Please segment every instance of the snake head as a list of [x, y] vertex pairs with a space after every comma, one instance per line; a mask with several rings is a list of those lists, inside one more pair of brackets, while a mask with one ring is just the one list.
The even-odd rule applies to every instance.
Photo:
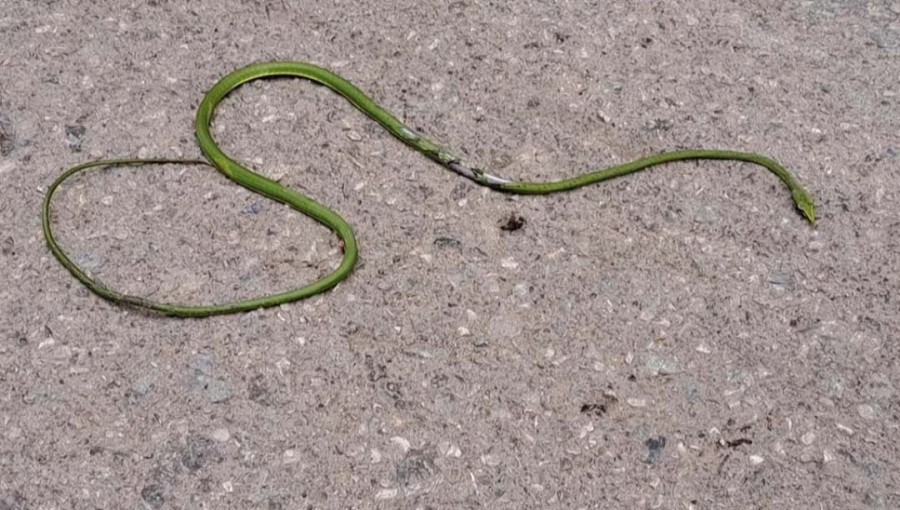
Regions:
[[792, 190], [792, 197], [796, 206], [807, 220], [813, 225], [815, 225], [816, 217], [816, 212], [814, 200], [811, 194], [801, 187], [798, 186]]

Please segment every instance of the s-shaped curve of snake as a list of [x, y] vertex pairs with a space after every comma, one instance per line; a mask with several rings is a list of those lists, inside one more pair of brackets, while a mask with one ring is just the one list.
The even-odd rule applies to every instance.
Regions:
[[[787, 187], [798, 210], [811, 224], [815, 224], [815, 207], [813, 197], [801, 186], [790, 172], [773, 160], [759, 154], [726, 150], [691, 149], [660, 153], [623, 164], [561, 180], [542, 182], [521, 182], [505, 179], [464, 163], [452, 153], [408, 128], [354, 85], [337, 74], [312, 64], [300, 62], [269, 62], [247, 66], [224, 76], [207, 92], [197, 110], [195, 125], [198, 144], [208, 161], [175, 159], [125, 159], [99, 160], [75, 166], [62, 173], [48, 188], [43, 204], [42, 227], [47, 244], [60, 263], [93, 292], [115, 303], [130, 305], [174, 316], [198, 317], [247, 311], [307, 298], [332, 288], [351, 273], [358, 258], [358, 248], [353, 229], [340, 215], [314, 200], [250, 170], [224, 153], [212, 138], [210, 128], [216, 107], [229, 93], [243, 84], [257, 79], [286, 76], [304, 78], [328, 87], [378, 123], [396, 138], [446, 168], [483, 186], [502, 192], [517, 194], [546, 194], [570, 190], [670, 162], [688, 160], [734, 160], [757, 164], [774, 173]], [[120, 165], [167, 164], [210, 164], [231, 180], [256, 193], [286, 204], [333, 230], [343, 243], [343, 259], [336, 269], [319, 279], [293, 290], [240, 301], [211, 305], [185, 305], [155, 302], [141, 297], [120, 293], [94, 280], [68, 257], [55, 240], [51, 228], [51, 200], [58, 187], [67, 179], [77, 173], [93, 167]]]

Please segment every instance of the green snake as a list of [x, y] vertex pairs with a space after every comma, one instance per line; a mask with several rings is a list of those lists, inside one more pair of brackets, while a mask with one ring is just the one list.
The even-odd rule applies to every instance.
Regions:
[[[726, 150], [680, 150], [661, 153], [571, 178], [544, 182], [522, 182], [507, 180], [465, 163], [451, 152], [413, 131], [351, 83], [335, 73], [312, 64], [300, 62], [269, 62], [247, 66], [224, 76], [207, 92], [197, 110], [195, 125], [198, 144], [208, 161], [176, 159], [123, 159], [99, 160], [75, 166], [62, 173], [47, 189], [42, 210], [42, 229], [49, 248], [62, 265], [93, 292], [115, 303], [130, 305], [174, 316], [198, 317], [247, 311], [263, 307], [269, 307], [310, 297], [334, 287], [351, 273], [358, 258], [358, 245], [352, 228], [340, 215], [314, 200], [250, 170], [224, 153], [211, 136], [210, 129], [216, 107], [228, 94], [243, 84], [257, 79], [286, 76], [303, 78], [328, 87], [378, 123], [396, 138], [446, 168], [481, 185], [497, 191], [515, 194], [547, 194], [570, 190], [635, 172], [664, 163], [687, 160], [733, 160], [754, 163], [771, 171], [787, 186], [797, 208], [811, 224], [815, 224], [815, 207], [813, 197], [801, 186], [790, 172], [773, 160], [759, 154]], [[289, 291], [233, 302], [210, 305], [185, 305], [155, 302], [141, 297], [120, 293], [97, 282], [69, 258], [56, 242], [52, 232], [51, 200], [56, 190], [66, 179], [86, 169], [103, 166], [161, 164], [210, 164], [232, 181], [268, 198], [284, 203], [331, 229], [343, 243], [343, 258], [338, 267], [318, 280]]]

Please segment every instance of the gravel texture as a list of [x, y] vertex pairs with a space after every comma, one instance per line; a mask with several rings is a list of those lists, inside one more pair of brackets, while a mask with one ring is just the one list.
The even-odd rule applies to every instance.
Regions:
[[[900, 2], [888, 1], [649, 1], [589, 2], [392, 0], [388, 2], [2, 0], [0, 11], [0, 261], [0, 509], [658, 508], [663, 509], [900, 509], [900, 64]], [[792, 169], [818, 199], [820, 222], [813, 229], [797, 214], [779, 181], [759, 167], [727, 162], [680, 163], [563, 195], [507, 197], [467, 183], [406, 147], [328, 90], [297, 80], [273, 80], [244, 86], [221, 105], [214, 130], [226, 151], [340, 211], [356, 228], [362, 251], [357, 272], [332, 292], [275, 309], [201, 320], [172, 320], [113, 305], [86, 291], [51, 256], [40, 233], [40, 202], [49, 183], [68, 166], [102, 157], [199, 157], [192, 132], [194, 109], [217, 77], [249, 63], [277, 59], [317, 62], [342, 74], [418, 130], [501, 176], [534, 179], [561, 177], [672, 148], [728, 148], [766, 153]], [[290, 288], [333, 268], [341, 249], [328, 231], [201, 166], [98, 169], [64, 187], [54, 207], [60, 240], [78, 262], [111, 286], [156, 299], [207, 303]]]

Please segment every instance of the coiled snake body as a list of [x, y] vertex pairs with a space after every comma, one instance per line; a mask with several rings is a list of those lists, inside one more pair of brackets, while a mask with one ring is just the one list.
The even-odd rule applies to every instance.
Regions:
[[[517, 194], [546, 194], [570, 190], [673, 161], [708, 159], [745, 161], [763, 166], [779, 177], [788, 188], [797, 208], [810, 223], [815, 223], [815, 208], [813, 198], [786, 169], [773, 160], [759, 154], [722, 150], [681, 150], [656, 154], [627, 163], [561, 180], [544, 182], [518, 182], [505, 179], [468, 165], [444, 148], [414, 132], [347, 80], [321, 67], [301, 62], [271, 62], [246, 66], [223, 77], [206, 93], [197, 111], [195, 125], [198, 144], [208, 161], [171, 159], [122, 159], [93, 161], [70, 168], [58, 177], [48, 189], [43, 204], [42, 227], [47, 244], [60, 263], [93, 292], [113, 302], [135, 306], [174, 316], [197, 317], [246, 311], [277, 305], [309, 297], [330, 289], [350, 274], [358, 258], [358, 247], [352, 228], [342, 217], [327, 207], [295, 191], [250, 170], [225, 154], [211, 137], [210, 128], [216, 106], [232, 91], [247, 82], [264, 78], [286, 76], [304, 78], [326, 86], [342, 96], [398, 139], [448, 169], [479, 184], [498, 191]], [[156, 164], [166, 163], [210, 164], [231, 180], [255, 192], [290, 206], [333, 230], [343, 243], [343, 259], [336, 269], [316, 281], [290, 291], [229, 303], [196, 306], [154, 302], [140, 297], [120, 293], [95, 281], [67, 257], [54, 238], [51, 227], [51, 200], [59, 185], [74, 174], [97, 166]]]

